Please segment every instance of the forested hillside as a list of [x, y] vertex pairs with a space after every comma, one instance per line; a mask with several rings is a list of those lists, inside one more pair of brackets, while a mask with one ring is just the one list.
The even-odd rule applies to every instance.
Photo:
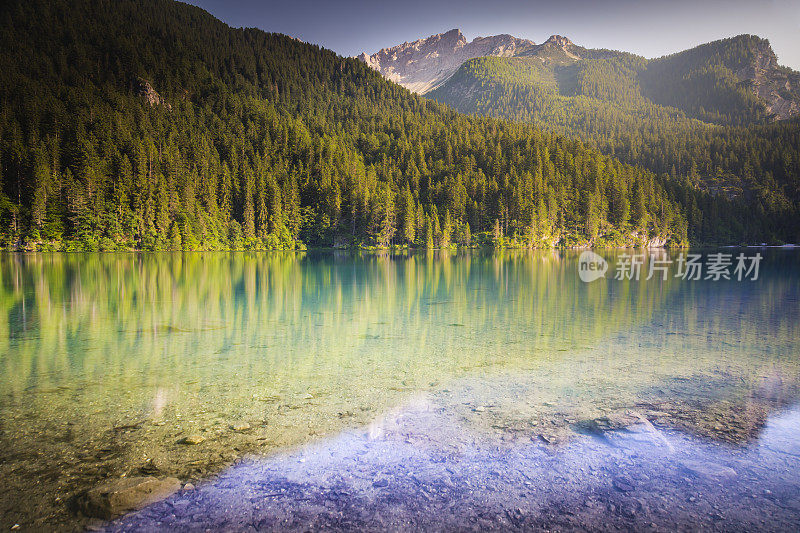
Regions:
[[[768, 41], [752, 35], [741, 35], [705, 44], [679, 53], [649, 61], [641, 74], [641, 81], [644, 93], [655, 103], [678, 108], [690, 116], [710, 123], [732, 125], [746, 125], [765, 122], [772, 118], [786, 119], [797, 115], [797, 102], [800, 98], [800, 73], [778, 66], [777, 59]], [[782, 107], [792, 107], [794, 112]]]
[[387, 81], [360, 62], [290, 38], [253, 29], [231, 29], [198, 8], [165, 0], [16, 1], [4, 2], [0, 16], [0, 241], [9, 248], [86, 250], [257, 249], [339, 244], [439, 246], [480, 242], [534, 246], [660, 242], [734, 242], [785, 238], [796, 231], [795, 218], [782, 219], [769, 210], [745, 217], [749, 205], [697, 191], [681, 180], [623, 163], [575, 141], [522, 124], [462, 115]]
[[[800, 121], [796, 118], [776, 122], [774, 114], [798, 99], [793, 92], [799, 74], [780, 68], [766, 69], [776, 61], [767, 42], [754, 36], [742, 36], [706, 45], [671, 56], [650, 61], [634, 55], [606, 50], [589, 50], [569, 44], [567, 48], [575, 57], [541, 47], [534, 55], [511, 58], [479, 58], [465, 63], [445, 85], [427, 95], [464, 112], [532, 123], [545, 130], [576, 137], [610, 155], [660, 174], [687, 181], [696, 187], [746, 203], [757, 216], [770, 219], [783, 240], [798, 241], [798, 206], [800, 202]], [[757, 96], [766, 91], [772, 92], [772, 101]], [[738, 75], [754, 80], [741, 82]], [[783, 87], [781, 96], [774, 87]]]

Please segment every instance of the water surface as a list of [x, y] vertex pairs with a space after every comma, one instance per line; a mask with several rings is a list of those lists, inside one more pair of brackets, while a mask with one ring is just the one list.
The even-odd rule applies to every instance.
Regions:
[[[491, 464], [490, 451], [503, 443], [520, 456], [509, 464], [541, 464], [539, 451], [565, 465], [565, 477], [578, 484], [593, 479], [574, 457], [589, 457], [590, 442], [598, 461], [612, 461], [630, 429], [647, 423], [647, 446], [636, 454], [654, 459], [666, 448], [671, 465], [682, 446], [701, 447], [710, 464], [731, 464], [723, 453], [739, 450], [736, 484], [760, 488], [758, 479], [740, 473], [768, 464], [756, 450], [760, 442], [783, 457], [796, 457], [800, 428], [795, 412], [800, 374], [800, 253], [779, 249], [765, 254], [758, 281], [602, 280], [586, 285], [577, 278], [577, 252], [542, 252], [376, 255], [324, 252], [297, 254], [3, 254], [0, 261], [0, 475], [9, 489], [0, 496], [1, 526], [24, 525], [80, 527], [87, 521], [70, 510], [70, 501], [107, 478], [138, 475], [174, 476], [197, 484], [241, 459], [275, 461], [322, 448], [328, 456], [344, 442], [383, 443], [431, 451], [420, 460], [429, 465], [451, 444], [475, 460], [450, 465], [454, 478], [475, 481], [492, 474], [468, 471], [466, 464]], [[395, 477], [384, 453], [374, 456], [364, 478]], [[787, 473], [783, 490], [796, 495], [800, 481]], [[264, 462], [233, 478], [263, 475]], [[791, 502], [783, 506], [785, 525], [797, 516]], [[303, 472], [309, 480], [326, 478], [320, 469]], [[180, 444], [187, 435], [203, 437], [199, 445]], [[395, 432], [398, 418], [418, 429]], [[385, 523], [353, 522], [353, 527], [385, 527]], [[614, 473], [594, 481], [613, 485]], [[343, 458], [336, 469], [357, 469]], [[410, 514], [427, 513], [422, 504]], [[528, 484], [549, 484], [534, 477]]]

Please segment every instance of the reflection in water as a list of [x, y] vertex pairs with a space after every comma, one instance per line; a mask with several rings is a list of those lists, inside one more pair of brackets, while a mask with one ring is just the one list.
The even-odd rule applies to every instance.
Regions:
[[[196, 481], [250, 452], [268, 453], [373, 423], [419, 395], [435, 395], [469, 434], [524, 438], [559, 445], [579, 435], [627, 426], [635, 419], [734, 444], [745, 444], [758, 435], [770, 413], [797, 400], [800, 256], [790, 251], [766, 255], [758, 282], [600, 281], [585, 285], [577, 278], [577, 254], [556, 252], [533, 253], [385, 256], [320, 253], [301, 254], [41, 254], [0, 256], [0, 475], [12, 489], [0, 497], [1, 523], [81, 524], [66, 512], [70, 498], [106, 478], [146, 474]], [[199, 445], [177, 444], [188, 436], [201, 436]]]
[[758, 445], [762, 448], [790, 456], [800, 459], [800, 407], [796, 407], [778, 416], [771, 418], [758, 438]]

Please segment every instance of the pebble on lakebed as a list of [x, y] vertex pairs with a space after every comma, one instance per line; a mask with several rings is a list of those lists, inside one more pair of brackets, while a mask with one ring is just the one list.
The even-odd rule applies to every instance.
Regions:
[[190, 445], [196, 445], [201, 443], [205, 441], [205, 439], [202, 435], [196, 434], [186, 436], [178, 441], [179, 444]]
[[239, 422], [230, 425], [230, 429], [238, 432], [245, 431], [251, 429], [251, 427], [249, 423], [245, 422]]

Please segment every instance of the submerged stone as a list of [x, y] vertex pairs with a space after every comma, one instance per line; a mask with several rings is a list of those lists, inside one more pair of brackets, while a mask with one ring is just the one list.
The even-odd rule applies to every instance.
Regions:
[[737, 476], [737, 472], [732, 468], [714, 463], [710, 462], [703, 462], [691, 460], [686, 460], [679, 462], [680, 467], [690, 473], [699, 477], [712, 478], [733, 478]]
[[549, 445], [557, 446], [559, 445], [566, 444], [572, 438], [572, 432], [565, 429], [555, 428], [549, 431], [540, 433], [539, 438]]
[[623, 429], [641, 423], [645, 418], [639, 413], [635, 411], [617, 411], [598, 418], [593, 420], [588, 424], [589, 428], [602, 432]]
[[149, 476], [155, 474], [159, 473], [163, 468], [160, 461], [155, 458], [151, 458], [142, 466], [139, 469], [141, 473]]
[[179, 444], [192, 445], [196, 445], [202, 443], [206, 439], [201, 435], [197, 434], [193, 434], [185, 437], [178, 441]]
[[144, 477], [124, 478], [112, 480], [88, 491], [83, 498], [83, 512], [89, 516], [106, 519], [110, 519], [129, 511], [142, 508], [147, 505], [166, 498], [181, 489], [181, 482], [175, 478], [157, 478], [148, 476]]
[[635, 485], [633, 481], [626, 477], [619, 476], [613, 479], [613, 486], [618, 490], [622, 492], [630, 492], [635, 489]]

